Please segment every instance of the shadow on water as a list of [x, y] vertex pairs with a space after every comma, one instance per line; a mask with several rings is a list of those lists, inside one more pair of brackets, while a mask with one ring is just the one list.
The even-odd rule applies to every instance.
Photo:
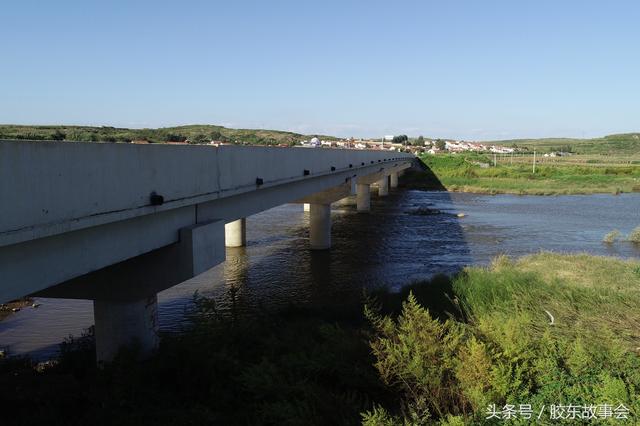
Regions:
[[413, 168], [407, 171], [400, 182], [400, 187], [410, 189], [414, 189], [434, 191], [447, 191], [445, 187], [434, 172], [421, 160], [417, 160], [415, 163]]
[[[460, 219], [453, 214], [439, 211], [419, 196], [420, 191], [406, 188], [416, 185], [422, 178], [431, 189], [443, 188], [437, 177], [423, 164], [422, 170], [410, 171], [400, 179], [401, 187], [385, 197], [379, 197], [372, 190], [371, 213], [357, 213], [353, 197], [334, 203], [332, 210], [332, 249], [322, 251], [311, 251], [308, 246], [308, 213], [303, 213], [301, 207], [293, 207], [302, 220], [287, 229], [288, 235], [284, 238], [265, 236], [260, 229], [252, 228], [260, 218], [248, 218], [248, 247], [227, 249], [227, 258], [220, 273], [207, 278], [210, 282], [200, 293], [215, 300], [220, 313], [236, 317], [283, 313], [306, 314], [338, 319], [361, 318], [366, 294], [386, 292], [399, 293], [407, 285], [429, 280], [435, 276], [441, 275], [429, 285], [429, 308], [439, 315], [453, 311], [444, 276], [457, 273], [463, 265], [471, 261]], [[438, 202], [450, 202], [449, 194], [444, 190], [437, 195]]]

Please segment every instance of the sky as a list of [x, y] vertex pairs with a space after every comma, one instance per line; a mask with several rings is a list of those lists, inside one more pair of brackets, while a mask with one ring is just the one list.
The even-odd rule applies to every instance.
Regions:
[[400, 134], [481, 140], [533, 137], [589, 137], [640, 130], [640, 1], [513, 1], [376, 1], [159, 1], [38, 1], [24, 0], [3, 2], [0, 12], [0, 123], [106, 125], [137, 128], [195, 124], [215, 124], [238, 128], [269, 128], [311, 134], [363, 137]]

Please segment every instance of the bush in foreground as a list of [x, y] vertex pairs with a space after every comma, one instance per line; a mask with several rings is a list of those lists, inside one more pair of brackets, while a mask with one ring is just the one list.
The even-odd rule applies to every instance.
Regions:
[[544, 253], [513, 262], [506, 258], [498, 258], [490, 268], [469, 268], [453, 282], [453, 294], [468, 319], [466, 323], [450, 319], [443, 322], [432, 317], [413, 295], [409, 296], [398, 317], [369, 314], [377, 333], [371, 344], [380, 376], [386, 384], [396, 390], [401, 402], [401, 413], [379, 407], [364, 414], [365, 424], [456, 424], [482, 424], [486, 419], [485, 411], [492, 403], [501, 408], [510, 403], [518, 408], [522, 404], [531, 405], [536, 415], [543, 406], [566, 404], [582, 406], [607, 404], [622, 411], [628, 410], [629, 421], [634, 421], [640, 409], [640, 338], [637, 332], [640, 322], [640, 277], [637, 263], [585, 255], [564, 256]]
[[[640, 263], [593, 256], [543, 253], [513, 261], [501, 256], [489, 267], [470, 267], [453, 279], [440, 276], [395, 294], [384, 293], [366, 303], [366, 319], [359, 308], [338, 318], [334, 313], [298, 310], [247, 319], [227, 319], [217, 314], [212, 301], [198, 297], [192, 326], [179, 335], [164, 336], [158, 353], [145, 363], [135, 362], [133, 354], [124, 353], [103, 371], [94, 368], [92, 348], [85, 339], [68, 342], [58, 365], [42, 370], [26, 359], [0, 361], [0, 400], [7, 408], [1, 424], [193, 424], [283, 424], [448, 425], [485, 424], [488, 405], [530, 404], [534, 410], [553, 404], [622, 404], [630, 410], [628, 422], [635, 422], [640, 408], [640, 309]], [[522, 419], [511, 423], [532, 424]]]

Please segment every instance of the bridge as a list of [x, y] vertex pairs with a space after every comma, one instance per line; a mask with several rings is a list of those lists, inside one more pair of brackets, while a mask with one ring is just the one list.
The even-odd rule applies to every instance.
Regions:
[[411, 166], [414, 158], [411, 154], [368, 150], [223, 146], [145, 145], [106, 143], [35, 141], [1, 141], [0, 149], [0, 304], [26, 295], [93, 300], [97, 361], [110, 361], [122, 346], [136, 343], [143, 357], [157, 347], [157, 293], [203, 272], [224, 261], [226, 248], [246, 245], [246, 217], [285, 203], [303, 203], [310, 216], [309, 243], [311, 251], [331, 248], [331, 203], [355, 193], [358, 212], [369, 212], [371, 187], [375, 184], [381, 197], [398, 184], [398, 175]]

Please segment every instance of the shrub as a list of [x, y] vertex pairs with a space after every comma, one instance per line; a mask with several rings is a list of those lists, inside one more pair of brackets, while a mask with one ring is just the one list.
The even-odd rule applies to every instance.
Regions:
[[606, 234], [603, 239], [603, 242], [608, 244], [612, 244], [620, 238], [621, 234], [619, 230], [616, 229]]
[[[466, 313], [465, 320], [435, 320], [411, 293], [397, 318], [367, 313], [376, 331], [371, 343], [378, 371], [384, 382], [395, 390], [401, 399], [401, 410], [397, 412], [379, 406], [363, 415], [364, 425], [485, 424], [485, 411], [489, 404], [530, 404], [538, 409], [561, 400], [575, 404], [622, 404], [631, 410], [630, 420], [640, 408], [638, 393], [640, 386], [640, 358], [637, 353], [638, 340], [634, 331], [640, 319], [634, 308], [638, 302], [633, 278], [640, 267], [635, 263], [581, 255], [562, 257], [543, 253], [515, 262], [505, 257], [497, 258], [489, 268], [471, 268], [452, 280], [455, 296]], [[550, 326], [545, 309], [554, 312], [555, 324]]]
[[377, 332], [377, 336], [370, 344], [376, 359], [375, 365], [384, 383], [399, 391], [404, 401], [402, 408], [404, 417], [419, 424], [430, 418], [433, 412], [439, 419], [448, 413], [460, 413], [464, 411], [466, 403], [459, 391], [452, 363], [461, 345], [461, 339], [464, 333], [459, 324], [449, 320], [442, 322], [432, 318], [428, 310], [419, 305], [414, 295], [410, 293], [397, 320], [388, 316], [382, 317], [368, 310], [367, 315]]
[[636, 244], [640, 244], [640, 226], [639, 226], [632, 230], [628, 237], [628, 240], [633, 243]]

